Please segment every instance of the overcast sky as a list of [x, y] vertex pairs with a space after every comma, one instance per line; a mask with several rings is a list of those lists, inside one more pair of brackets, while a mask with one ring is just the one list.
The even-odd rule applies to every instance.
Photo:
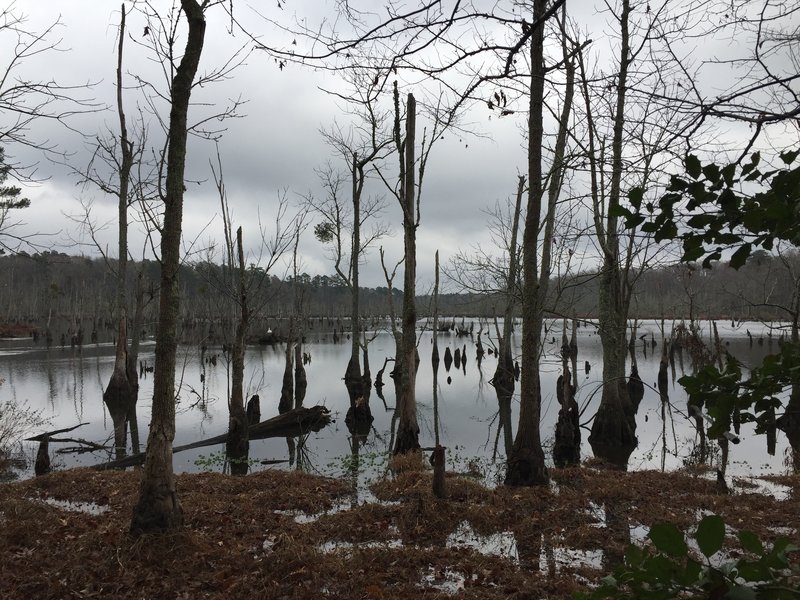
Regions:
[[[284, 70], [264, 54], [256, 51], [226, 80], [196, 90], [192, 101], [220, 106], [238, 96], [247, 102], [240, 108], [241, 118], [226, 120], [219, 146], [234, 225], [243, 225], [245, 243], [251, 256], [258, 255], [258, 220], [269, 226], [274, 220], [278, 197], [285, 192], [292, 213], [304, 194], [321, 194], [315, 169], [336, 158], [318, 132], [336, 119], [346, 123], [341, 103], [319, 88], [341, 89], [341, 80], [329, 72], [289, 64]], [[433, 254], [438, 248], [443, 264], [460, 248], [489, 241], [483, 209], [514, 194], [517, 175], [527, 172], [522, 127], [527, 116], [522, 112], [502, 119], [480, 104], [464, 118], [482, 136], [472, 137], [448, 133], [432, 152], [423, 193], [418, 241], [418, 271], [423, 286], [432, 280]], [[48, 37], [64, 50], [33, 56], [22, 65], [17, 75], [40, 80], [56, 79], [61, 84], [94, 83], [91, 89], [75, 93], [109, 106], [114, 103], [116, 54], [120, 2], [105, 0], [17, 0], [14, 12], [28, 15], [26, 30], [39, 32], [59, 18], [62, 24]], [[21, 164], [37, 163], [37, 176], [46, 179], [37, 185], [23, 185], [32, 207], [14, 216], [26, 223], [21, 231], [54, 233], [44, 243], [69, 253], [97, 254], [89, 245], [77, 247], [73, 241], [90, 242], [68, 216], [82, 213], [81, 203], [91, 203], [95, 221], [111, 223], [100, 238], [114, 256], [116, 200], [90, 186], [78, 187], [76, 174], [23, 147], [9, 146], [5, 152]], [[213, 143], [194, 139], [189, 146], [187, 177], [201, 183], [189, 183], [185, 200], [184, 238], [187, 245], [196, 240], [195, 249], [223, 239], [219, 203], [208, 166], [216, 151]], [[42, 121], [30, 130], [30, 139], [47, 140], [69, 155], [70, 166], [84, 169], [90, 158], [92, 137], [117, 128], [116, 112], [108, 110], [75, 117], [68, 123], [87, 137], [51, 122]], [[318, 23], [334, 2], [288, 0], [279, 12], [276, 2], [234, 1], [235, 13], [258, 36], [268, 36], [269, 29], [252, 8], [290, 22], [295, 17]], [[207, 12], [208, 29], [200, 70], [206, 72], [221, 64], [248, 40], [241, 32], [230, 35], [225, 11], [218, 5]], [[163, 78], [143, 47], [126, 40], [126, 83], [133, 85], [132, 73], [143, 75], [165, 90]], [[599, 3], [574, 3], [583, 27], [595, 29], [593, 47], [596, 55], [610, 54], [615, 41], [602, 38], [608, 17], [592, 6]], [[308, 230], [300, 246], [304, 270], [313, 275], [334, 272], [325, 250]], [[395, 233], [381, 242], [393, 263], [403, 254], [399, 209], [389, 196], [384, 220]], [[362, 285], [384, 285], [376, 248], [367, 257], [362, 276]], [[145, 17], [133, 10], [128, 19], [128, 35], [140, 41], [144, 36]], [[736, 45], [729, 40], [704, 40], [706, 51], [723, 55]], [[131, 89], [125, 93], [129, 121], [142, 95]], [[133, 257], [140, 256], [143, 236], [131, 228]], [[0, 56], [8, 56], [9, 32], [0, 32]], [[190, 120], [209, 113], [209, 106], [193, 106]], [[688, 53], [698, 43], [692, 40], [683, 50]], [[154, 0], [155, 7], [168, 7], [170, 3]], [[723, 133], [737, 137], [735, 126]], [[0, 122], [12, 118], [0, 113]]]

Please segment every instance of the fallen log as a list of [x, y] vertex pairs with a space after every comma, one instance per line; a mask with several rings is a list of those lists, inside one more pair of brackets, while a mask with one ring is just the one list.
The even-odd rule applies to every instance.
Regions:
[[50, 438], [49, 442], [57, 442], [78, 444], [78, 446], [73, 447], [61, 448], [55, 451], [58, 454], [79, 454], [104, 450], [112, 450], [109, 446], [101, 444], [80, 438]]
[[[248, 429], [249, 440], [254, 440], [281, 437], [292, 437], [320, 431], [331, 422], [330, 412], [326, 407], [317, 405], [313, 407], [293, 409], [282, 414], [252, 425]], [[98, 464], [91, 467], [96, 470], [107, 470], [142, 465], [145, 460], [146, 453], [139, 453], [121, 459]], [[180, 446], [173, 447], [173, 454], [187, 450], [226, 443], [228, 433]]]
[[52, 440], [52, 436], [60, 433], [64, 433], [72, 431], [84, 425], [88, 425], [90, 423], [85, 422], [72, 427], [49, 431], [29, 438], [26, 438], [25, 441], [58, 441], [56, 440]]

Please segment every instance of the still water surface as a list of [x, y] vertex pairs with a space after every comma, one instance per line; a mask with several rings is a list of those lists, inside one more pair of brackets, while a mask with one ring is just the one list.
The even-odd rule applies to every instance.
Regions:
[[[114, 364], [112, 343], [46, 349], [22, 339], [0, 341], [0, 399], [12, 399], [39, 411], [50, 420], [49, 430], [89, 422], [66, 436], [113, 444], [113, 427], [101, 396]], [[502, 479], [505, 452], [502, 435], [498, 436], [498, 402], [490, 380], [496, 366], [495, 356], [487, 354], [478, 368], [474, 339], [439, 333], [440, 354], [466, 346], [466, 366], [446, 372], [443, 363], [439, 366], [438, 393], [441, 444], [448, 448], [448, 469], [459, 471], [479, 470], [490, 484]], [[342, 378], [351, 350], [346, 340], [334, 344], [328, 341], [310, 339], [303, 349], [312, 356], [307, 367], [308, 387], [304, 406], [323, 404], [329, 408], [336, 422], [319, 433], [311, 434], [305, 445], [305, 469], [325, 474], [343, 475], [353, 447], [344, 419], [350, 402]], [[207, 356], [218, 354], [217, 366], [206, 364], [204, 382], [199, 346], [180, 346], [178, 361], [179, 397], [175, 445], [225, 433], [227, 425], [227, 362], [220, 348], [209, 348]], [[647, 338], [636, 346], [640, 376], [647, 386], [637, 419], [638, 447], [628, 463], [631, 469], [662, 468], [663, 426], [660, 400], [655, 388], [661, 349], [661, 333], [657, 322], [639, 324], [639, 334]], [[262, 419], [276, 415], [284, 364], [283, 346], [249, 346], [246, 356], [245, 389], [248, 396], [260, 394]], [[369, 403], [374, 417], [372, 430], [361, 450], [362, 483], [380, 473], [390, 442], [395, 398], [388, 365], [384, 378], [385, 405], [373, 392]], [[578, 404], [585, 409], [580, 422], [588, 424], [599, 402], [602, 369], [600, 340], [592, 325], [578, 328]], [[729, 473], [748, 474], [785, 471], [786, 442], [780, 435], [776, 456], [767, 455], [765, 439], [742, 427], [742, 443], [731, 446]], [[543, 396], [541, 432], [549, 458], [558, 408], [554, 390], [560, 367], [560, 322], [548, 323], [546, 358], [542, 374]], [[692, 448], [695, 438], [693, 427], [685, 417], [686, 397], [679, 383], [670, 381], [671, 420], [666, 425], [667, 454], [664, 459], [667, 469], [680, 467]], [[720, 337], [730, 352], [747, 366], [757, 363], [772, 345], [765, 326], [756, 323], [720, 324]], [[417, 378], [418, 415], [421, 445], [433, 446], [433, 377], [430, 359], [432, 332], [422, 331], [419, 342], [421, 361]], [[252, 460], [289, 460], [286, 438], [251, 441]], [[390, 332], [378, 332], [369, 349], [372, 378], [395, 351]], [[175, 454], [176, 471], [197, 471], [207, 467], [196, 463], [224, 449], [219, 445]], [[152, 394], [152, 374], [141, 380], [138, 408], [140, 436], [145, 442]], [[109, 458], [105, 453], [57, 454], [53, 463], [57, 468], [92, 464]], [[139, 359], [153, 365], [154, 342], [144, 342]], [[582, 457], [591, 456], [587, 429], [582, 430]], [[512, 424], [516, 430], [519, 402], [517, 393], [512, 404]], [[763, 345], [749, 343], [746, 329], [757, 339], [763, 336]], [[513, 342], [518, 357], [520, 340], [519, 328]], [[649, 343], [653, 333], [658, 345], [653, 351]], [[708, 340], [709, 322], [700, 323]], [[583, 369], [586, 360], [592, 368], [587, 375]], [[484, 326], [483, 347], [489, 346]], [[65, 444], [51, 444], [52, 451]], [[254, 463], [253, 469], [268, 468]], [[683, 362], [689, 370], [688, 355]], [[27, 451], [36, 452], [31, 443]]]

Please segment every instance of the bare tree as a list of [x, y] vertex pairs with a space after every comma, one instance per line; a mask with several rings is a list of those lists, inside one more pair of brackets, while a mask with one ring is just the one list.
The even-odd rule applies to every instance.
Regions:
[[495, 310], [501, 313], [503, 319], [502, 332], [495, 318], [498, 341], [496, 369], [490, 382], [496, 389], [499, 403], [511, 402], [515, 387], [515, 363], [512, 351], [512, 337], [515, 315], [520, 306], [522, 281], [520, 276], [521, 248], [518, 242], [520, 225], [524, 218], [522, 203], [526, 190], [526, 176], [520, 175], [517, 179], [516, 197], [503, 208], [498, 201], [493, 210], [485, 211], [489, 219], [487, 223], [495, 248], [500, 251], [499, 256], [479, 244], [468, 250], [460, 250], [451, 260], [447, 275], [462, 290], [487, 296], [496, 299]]
[[[0, 41], [7, 50], [0, 65], [0, 185], [9, 179], [26, 182], [38, 180], [35, 164], [23, 164], [13, 157], [13, 147], [24, 147], [40, 151], [48, 158], [63, 160], [65, 152], [51, 141], [31, 133], [34, 123], [43, 120], [69, 128], [70, 116], [100, 109], [100, 105], [88, 97], [87, 93], [91, 87], [90, 83], [71, 85], [60, 83], [55, 79], [31, 79], [22, 73], [25, 62], [41, 55], [62, 51], [59, 40], [51, 41], [56, 30], [61, 24], [60, 20], [53, 21], [41, 31], [32, 31], [27, 26], [27, 17], [12, 3], [0, 10]], [[25, 222], [12, 218], [13, 212], [28, 207], [31, 202], [22, 195], [18, 185], [0, 187], [0, 252], [13, 252], [23, 249], [41, 249], [36, 235], [22, 232]]]
[[[224, 244], [221, 269], [210, 269], [203, 274], [218, 294], [219, 306], [214, 310], [219, 314], [229, 314], [236, 324], [230, 351], [228, 396], [229, 424], [226, 452], [233, 475], [245, 475], [248, 471], [249, 444], [248, 439], [248, 427], [252, 424], [248, 415], [253, 412], [245, 409], [244, 380], [246, 342], [252, 315], [258, 315], [265, 307], [267, 296], [264, 292], [269, 275], [278, 260], [284, 255], [303, 226], [303, 214], [292, 219], [287, 226], [285, 219], [287, 208], [286, 196], [281, 194], [275, 218], [275, 230], [269, 233], [260, 225], [262, 241], [260, 254], [254, 258], [259, 269], [247, 269], [242, 239], [242, 228], [238, 227], [234, 237], [233, 218], [228, 199], [221, 156], [217, 147], [217, 165], [211, 164], [212, 175], [220, 201], [220, 212], [223, 224]], [[294, 340], [290, 339], [286, 350], [289, 355]], [[227, 337], [228, 331], [222, 331]]]
[[398, 89], [395, 83], [394, 91], [395, 113], [395, 143], [400, 161], [399, 179], [400, 183], [397, 197], [400, 202], [403, 214], [404, 248], [404, 280], [402, 321], [403, 327], [395, 369], [400, 379], [400, 396], [398, 400], [399, 418], [394, 450], [395, 454], [407, 453], [419, 448], [419, 430], [416, 411], [416, 395], [415, 391], [417, 362], [416, 341], [416, 231], [419, 216], [415, 183], [416, 103], [413, 94], [407, 95], [405, 115], [405, 136], [401, 138], [400, 131], [400, 110]]
[[[544, 132], [543, 111], [546, 69], [544, 51], [545, 16], [547, 11], [547, 0], [534, 0], [532, 12], [533, 28], [530, 41], [530, 61], [528, 135], [528, 191], [522, 249], [523, 295], [522, 312], [522, 363], [519, 424], [507, 465], [505, 481], [506, 485], [530, 485], [547, 483], [548, 475], [545, 465], [539, 426], [542, 394], [539, 367], [542, 350], [542, 329], [550, 274], [552, 241], [558, 192], [554, 189], [544, 204], [545, 191], [543, 183], [542, 154]], [[566, 128], [569, 112], [560, 126]], [[561, 178], [554, 176], [551, 185]], [[539, 260], [540, 242], [542, 255]], [[563, 165], [554, 165], [558, 170]]]
[[[309, 195], [307, 202], [323, 220], [315, 226], [315, 236], [321, 241], [330, 245], [335, 271], [351, 292], [351, 355], [345, 373], [345, 381], [353, 402], [367, 391], [372, 381], [363, 381], [359, 353], [367, 348], [362, 348], [359, 301], [359, 271], [360, 263], [368, 248], [388, 232], [387, 226], [373, 221], [385, 208], [384, 198], [373, 196], [364, 197], [364, 188], [373, 166], [384, 160], [391, 150], [392, 139], [385, 126], [387, 115], [378, 109], [379, 91], [367, 70], [354, 70], [344, 75], [355, 91], [351, 96], [335, 95], [351, 105], [355, 121], [347, 132], [337, 125], [323, 132], [323, 136], [339, 157], [348, 165], [346, 175], [338, 173], [331, 164], [319, 171], [326, 197], [318, 200]], [[349, 188], [350, 203], [345, 201], [347, 183]], [[372, 228], [365, 230], [365, 225], [373, 220]]]
[[[52, 79], [30, 79], [21, 73], [25, 62], [38, 55], [61, 51], [60, 41], [50, 41], [61, 22], [57, 19], [41, 31], [31, 31], [26, 27], [27, 17], [18, 11], [13, 3], [0, 10], [0, 35], [10, 50], [4, 57], [0, 72], [0, 114], [3, 118], [0, 128], [0, 146], [18, 145], [39, 150], [54, 158], [63, 158], [63, 151], [47, 139], [31, 137], [30, 130], [35, 121], [44, 119], [69, 127], [69, 118], [75, 115], [99, 109], [101, 105], [84, 96], [91, 86], [87, 83], [67, 85]], [[14, 176], [23, 179], [36, 178], [31, 165], [26, 165], [10, 160], [8, 165]]]
[[187, 117], [194, 78], [197, 71], [204, 44], [206, 23], [204, 12], [210, 2], [199, 3], [195, 0], [181, 0], [181, 6], [188, 24], [186, 48], [172, 80], [165, 190], [163, 226], [161, 238], [161, 281], [152, 412], [146, 459], [137, 503], [133, 513], [131, 532], [135, 534], [169, 530], [182, 525], [183, 511], [177, 495], [172, 458], [172, 444], [175, 433], [175, 373], [180, 300], [177, 276], [180, 263], [180, 258], [187, 134], [188, 126]]
[[[575, 139], [589, 167], [589, 198], [595, 238], [600, 255], [598, 315], [603, 355], [603, 386], [600, 406], [593, 422], [589, 440], [595, 455], [622, 469], [636, 445], [636, 408], [628, 396], [625, 369], [627, 350], [627, 321], [635, 284], [643, 272], [657, 263], [655, 246], [649, 236], [632, 231], [624, 232], [620, 219], [621, 208], [625, 203], [624, 188], [649, 187], [652, 193], [665, 183], [669, 165], [680, 155], [688, 116], [682, 109], [661, 102], [659, 92], [679, 88], [668, 76], [672, 73], [683, 75], [687, 72], [667, 48], [669, 41], [683, 34], [674, 21], [676, 17], [667, 12], [667, 2], [654, 3], [650, 12], [634, 13], [630, 0], [623, 0], [608, 8], [619, 27], [619, 51], [611, 72], [589, 75], [583, 51], [579, 54], [580, 86], [585, 108], [585, 139]], [[694, 12], [681, 13], [680, 23], [688, 28]]]

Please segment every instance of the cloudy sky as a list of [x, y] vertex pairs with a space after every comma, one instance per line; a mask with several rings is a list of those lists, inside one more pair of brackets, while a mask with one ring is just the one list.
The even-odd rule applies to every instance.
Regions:
[[[273, 59], [256, 50], [225, 80], [196, 89], [190, 120], [203, 118], [238, 97], [245, 101], [237, 118], [224, 121], [219, 147], [234, 224], [243, 225], [245, 243], [251, 256], [259, 255], [258, 221], [271, 228], [279, 196], [286, 195], [292, 213], [307, 194], [322, 194], [315, 169], [336, 158], [319, 133], [320, 128], [347, 121], [342, 102], [323, 91], [343, 89], [341, 80], [335, 73], [291, 64], [281, 70]], [[483, 209], [512, 196], [518, 175], [526, 171], [523, 133], [524, 111], [502, 119], [481, 104], [464, 116], [463, 122], [482, 135], [472, 137], [449, 132], [433, 150], [427, 172], [418, 233], [419, 275], [423, 285], [432, 279], [433, 255], [438, 248], [444, 264], [458, 249], [489, 241]], [[114, 253], [116, 200], [90, 186], [79, 186], [75, 170], [87, 167], [95, 137], [117, 129], [116, 114], [109, 109], [76, 116], [67, 122], [72, 129], [42, 119], [27, 132], [31, 140], [48, 142], [67, 154], [66, 165], [55, 164], [35, 151], [12, 144], [5, 151], [17, 164], [36, 164], [36, 175], [42, 182], [22, 186], [33, 205], [14, 217], [24, 222], [17, 232], [53, 234], [38, 241], [69, 253], [96, 254], [85, 234], [69, 217], [81, 214], [83, 204], [91, 203], [94, 221], [111, 224], [98, 237]], [[59, 19], [60, 23], [47, 38], [63, 51], [42, 53], [27, 59], [14, 75], [35, 80], [55, 80], [66, 86], [91, 82], [92, 88], [74, 93], [109, 107], [114, 104], [116, 47], [121, 3], [107, 0], [18, 0], [11, 10], [28, 16], [23, 28], [38, 33]], [[194, 183], [187, 183], [184, 225], [185, 244], [200, 248], [223, 239], [218, 200], [209, 165], [217, 150], [211, 141], [192, 140], [189, 150], [187, 175]], [[271, 43], [278, 35], [261, 15], [292, 25], [295, 19], [312, 25], [333, 17], [333, 2], [287, 0], [280, 9], [275, 0], [242, 2], [234, 1], [237, 18], [256, 36]], [[221, 5], [207, 11], [208, 30], [200, 69], [204, 74], [224, 64], [238, 49], [248, 47], [247, 35], [229, 31], [230, 23]], [[164, 91], [164, 76], [146, 49], [145, 16], [134, 10], [129, 14], [126, 47], [126, 83], [133, 88], [135, 73]], [[594, 38], [593, 51], [598, 60], [612, 52], [615, 40], [602, 38], [609, 18], [592, 5], [601, 3], [580, 3], [579, 26]], [[304, 269], [311, 274], [330, 274], [333, 270], [325, 250], [308, 230], [300, 246]], [[384, 219], [394, 234], [381, 242], [393, 263], [402, 255], [401, 215], [394, 199], [388, 196]], [[383, 285], [377, 250], [368, 255], [362, 278], [363, 285]], [[717, 55], [738, 51], [735, 41], [705, 39], [705, 51]], [[144, 97], [138, 90], [126, 90], [126, 108], [130, 122]], [[15, 39], [9, 30], [0, 31], [0, 56], [6, 56]], [[143, 235], [132, 229], [132, 253], [139, 256]], [[171, 3], [155, 0], [151, 3], [166, 15]], [[690, 55], [697, 41], [687, 41], [680, 51]], [[0, 126], [5, 127], [13, 115], [0, 114]], [[406, 89], [422, 94], [421, 83], [415, 82]], [[737, 137], [735, 126], [721, 132]], [[161, 142], [155, 132], [150, 137], [156, 144]], [[381, 192], [380, 185], [374, 184], [370, 191]]]

